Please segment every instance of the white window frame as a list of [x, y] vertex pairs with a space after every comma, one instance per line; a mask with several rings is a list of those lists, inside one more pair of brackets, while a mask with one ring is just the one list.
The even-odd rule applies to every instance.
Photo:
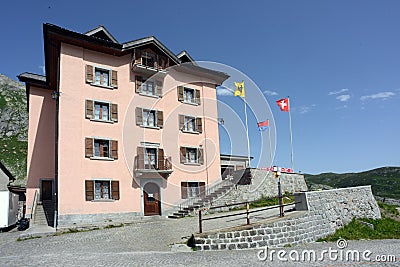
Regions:
[[[95, 100], [93, 100], [93, 119], [90, 120], [97, 121], [108, 122], [112, 122], [111, 117], [111, 111], [112, 103], [107, 101]], [[106, 105], [108, 106], [108, 120], [105, 120], [101, 118], [97, 119], [96, 116], [96, 103]]]
[[[158, 118], [157, 113], [158, 115], [158, 110], [151, 109], [147, 109], [143, 108], [142, 111], [142, 127], [151, 128], [159, 128], [158, 125]], [[150, 113], [154, 113], [154, 125], [151, 125], [147, 124], [148, 123], [146, 119], [146, 123], [145, 125], [145, 117], [144, 115], [145, 113], [150, 114]], [[147, 115], [146, 118], [148, 118]]]
[[[99, 137], [92, 137], [93, 139], [93, 157], [90, 158], [93, 159], [104, 159], [113, 160], [112, 155], [111, 143], [112, 139]], [[96, 145], [96, 141], [107, 141], [108, 143], [108, 157], [106, 157], [100, 156], [100, 152], [98, 157], [94, 154], [96, 153], [95, 143]]]
[[[197, 118], [193, 116], [185, 115], [184, 116], [184, 123], [183, 130], [184, 132], [193, 133], [198, 133], [197, 128]], [[190, 119], [193, 121], [193, 130], [190, 130], [188, 125], [189, 125], [188, 123]]]
[[[195, 164], [195, 165], [199, 164], [199, 148], [195, 147], [185, 147], [186, 149], [186, 153], [185, 157], [186, 161], [185, 164]], [[193, 150], [195, 150], [196, 151], [195, 156], [195, 162], [193, 162], [189, 161], [188, 153], [188, 149]]]
[[[92, 179], [94, 188], [93, 189], [94, 194], [93, 197], [93, 201], [111, 201], [113, 200], [112, 195], [112, 180], [110, 179]], [[104, 182], [108, 182], [108, 198], [96, 198], [96, 183], [102, 183]]]
[[[111, 86], [111, 82], [112, 76], [111, 78], [112, 72], [112, 70], [111, 69], [99, 66], [93, 66], [94, 68], [94, 75], [92, 85], [94, 85], [108, 88], [112, 88]], [[97, 70], [103, 72], [107, 72], [108, 74], [108, 78], [107, 85], [102, 84], [102, 82], [100, 79], [100, 82], [98, 84], [96, 77], [96, 72]], [[101, 79], [101, 77], [99, 78]]]
[[[196, 90], [192, 88], [187, 87], [183, 87], [183, 103], [192, 104], [196, 104], [197, 106], [196, 99]], [[189, 101], [187, 98], [187, 91], [191, 91], [193, 94], [192, 101]]]

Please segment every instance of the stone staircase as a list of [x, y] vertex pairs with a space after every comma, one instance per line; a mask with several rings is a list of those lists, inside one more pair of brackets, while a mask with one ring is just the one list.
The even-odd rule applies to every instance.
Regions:
[[234, 171], [231, 177], [221, 181], [206, 189], [205, 194], [202, 195], [196, 198], [192, 198], [188, 199], [183, 202], [168, 215], [168, 218], [176, 219], [184, 217], [193, 214], [197, 210], [205, 207], [209, 207], [216, 201], [221, 198], [236, 186], [245, 180], [249, 172], [248, 169]]
[[46, 200], [39, 202], [38, 200], [36, 207], [35, 215], [33, 219], [33, 224], [38, 225], [44, 225], [53, 227], [54, 223], [54, 204], [52, 200]]

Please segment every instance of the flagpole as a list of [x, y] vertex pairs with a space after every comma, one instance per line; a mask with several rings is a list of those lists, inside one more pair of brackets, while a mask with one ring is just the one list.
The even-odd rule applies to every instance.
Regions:
[[273, 165], [272, 150], [271, 136], [270, 133], [271, 129], [269, 121], [269, 118], [268, 120], [268, 135], [269, 139], [270, 155], [270, 164]]
[[247, 140], [248, 156], [248, 162], [250, 168], [250, 146], [249, 141], [248, 126], [247, 109], [247, 107], [245, 106], [247, 106], [245, 97], [243, 98], [244, 102], [244, 108], [245, 116], [246, 132]]
[[288, 95], [288, 107], [289, 115], [290, 131], [290, 137], [291, 153], [291, 158], [292, 170], [294, 173], [294, 167], [293, 152], [293, 148], [292, 131], [292, 125], [291, 112], [290, 99]]

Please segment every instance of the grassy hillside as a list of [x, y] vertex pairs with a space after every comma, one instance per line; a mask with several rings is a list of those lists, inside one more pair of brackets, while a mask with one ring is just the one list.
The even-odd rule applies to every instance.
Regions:
[[336, 188], [348, 187], [364, 185], [371, 185], [373, 193], [379, 196], [391, 198], [400, 199], [400, 167], [383, 167], [376, 169], [372, 170], [358, 173], [346, 173], [342, 174], [330, 173], [325, 173], [314, 175], [305, 174], [305, 179], [309, 187], [314, 184], [318, 184], [327, 185]]
[[18, 180], [14, 181], [14, 185], [25, 185], [26, 181], [27, 132], [27, 120], [28, 122], [27, 105], [25, 87], [22, 83], [17, 82], [5, 76], [0, 74], [0, 160], [3, 164], [14, 176]]

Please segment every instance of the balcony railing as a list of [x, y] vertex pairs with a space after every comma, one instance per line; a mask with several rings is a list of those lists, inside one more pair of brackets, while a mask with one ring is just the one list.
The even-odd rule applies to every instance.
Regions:
[[153, 53], [145, 51], [142, 51], [136, 50], [133, 56], [132, 65], [132, 70], [135, 72], [147, 74], [153, 74], [159, 72], [165, 73], [165, 69], [169, 67], [169, 58]]
[[141, 175], [148, 173], [158, 173], [163, 175], [166, 174], [168, 175], [173, 172], [172, 167], [172, 158], [170, 157], [166, 157], [158, 158], [155, 162], [151, 163], [151, 161], [147, 159], [147, 160], [142, 157], [136, 156], [135, 158], [134, 169], [136, 173], [136, 174]]

